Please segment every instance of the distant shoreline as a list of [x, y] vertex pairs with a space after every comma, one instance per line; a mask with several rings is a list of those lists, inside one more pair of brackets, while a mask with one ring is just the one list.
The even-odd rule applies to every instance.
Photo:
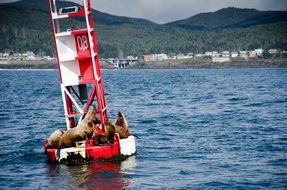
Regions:
[[[242, 60], [237, 60], [229, 62], [220, 63], [216, 63], [206, 60], [170, 60], [150, 62], [146, 62], [140, 61], [135, 63], [124, 69], [212, 69], [235, 68], [287, 68], [287, 58], [284, 59], [264, 59]], [[0, 64], [0, 69], [57, 69], [57, 64], [53, 61], [28, 61], [24, 62], [16, 62], [6, 63]], [[105, 63], [101, 62], [101, 69], [116, 69], [112, 65]]]
[[209, 69], [236, 68], [276, 68], [287, 67], [287, 59], [285, 58], [279, 59], [260, 59], [238, 60], [233, 60], [230, 62], [217, 63], [209, 60], [197, 60], [193, 59], [179, 60], [169, 60], [153, 62], [142, 62], [136, 63], [130, 66], [129, 68], [140, 69], [189, 69], [187, 68], [196, 69]]

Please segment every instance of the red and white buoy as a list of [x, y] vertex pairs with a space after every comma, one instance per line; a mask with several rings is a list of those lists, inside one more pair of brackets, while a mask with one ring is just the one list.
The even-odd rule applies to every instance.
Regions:
[[[67, 130], [76, 127], [76, 123], [81, 121], [90, 108], [96, 108], [96, 115], [95, 117], [100, 124], [94, 129], [99, 133], [103, 133], [105, 129], [104, 126], [104, 121], [108, 119], [105, 99], [104, 94], [103, 82], [99, 62], [99, 58], [96, 41], [90, 0], [82, 0], [82, 6], [64, 7], [57, 7], [57, 0], [48, 0], [50, 17], [56, 52], [61, 85], [61, 89], [65, 113]], [[125, 139], [120, 139], [116, 133], [113, 142], [101, 145], [94, 146], [92, 140], [89, 139], [82, 143], [80, 147], [72, 147], [59, 149], [51, 148], [47, 148], [47, 140], [43, 145], [49, 161], [54, 162], [68, 161], [79, 156], [86, 160], [92, 160], [107, 159], [122, 155], [127, 157], [136, 153], [135, 138], [131, 135]], [[80, 17], [84, 18], [86, 25], [82, 28], [75, 28], [75, 26], [67, 26], [69, 22], [67, 22], [63, 25], [59, 24], [64, 20], [73, 18]]]

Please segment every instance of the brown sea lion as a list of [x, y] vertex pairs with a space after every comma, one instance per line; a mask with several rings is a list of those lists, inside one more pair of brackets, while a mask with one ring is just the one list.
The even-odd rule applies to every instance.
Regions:
[[61, 130], [57, 130], [53, 132], [48, 139], [47, 144], [47, 148], [59, 148], [59, 143], [61, 138], [65, 131]]
[[120, 112], [118, 112], [116, 120], [114, 126], [115, 124], [115, 132], [119, 134], [120, 138], [127, 138], [130, 134], [129, 132], [127, 120], [125, 118], [124, 114]]
[[64, 134], [61, 138], [59, 143], [59, 147], [61, 148], [73, 146], [77, 145], [74, 142], [84, 140], [91, 137], [94, 131], [93, 125], [93, 121], [96, 111], [94, 110], [90, 110], [86, 115], [84, 119], [77, 125], [77, 127], [69, 129], [68, 131], [64, 133]]
[[115, 127], [113, 123], [108, 120], [106, 120], [105, 123], [105, 133], [99, 134], [95, 134], [93, 137], [93, 144], [96, 145], [107, 143], [113, 143], [113, 140], [115, 132]]
[[96, 114], [96, 110], [94, 108], [93, 110], [89, 110], [85, 117], [84, 118], [77, 126], [77, 128], [83, 128], [85, 132], [86, 133], [88, 138], [90, 138], [93, 134], [94, 130], [93, 126], [94, 120], [94, 118]]

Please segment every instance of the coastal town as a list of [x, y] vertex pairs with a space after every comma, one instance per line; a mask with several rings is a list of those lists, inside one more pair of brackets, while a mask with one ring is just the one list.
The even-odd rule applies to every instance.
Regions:
[[37, 55], [32, 51], [28, 51], [24, 53], [13, 52], [12, 50], [7, 50], [4, 52], [0, 52], [0, 64], [18, 63], [24, 62], [27, 61], [51, 61], [56, 59], [54, 57], [46, 56], [42, 54]]
[[[189, 59], [194, 58], [207, 57], [212, 58], [212, 62], [229, 62], [231, 57], [232, 58], [236, 58], [238, 57], [247, 59], [248, 58], [254, 58], [263, 57], [264, 50], [262, 49], [254, 49], [256, 50], [246, 51], [228, 51], [228, 50], [220, 52], [214, 51], [209, 51], [202, 53], [189, 53], [185, 55], [185, 54], [172, 55], [162, 54], [157, 54], [143, 55], [142, 58], [145, 61], [161, 61], [169, 59]], [[271, 55], [282, 54], [286, 54], [287, 52], [284, 50], [274, 49], [270, 49], [266, 51], [268, 52], [267, 53]]]
[[[219, 52], [220, 51], [209, 51], [198, 53], [177, 54], [173, 53], [169, 54], [162, 53], [158, 54], [144, 54], [139, 57], [130, 55], [126, 57], [106, 58], [102, 58], [99, 60], [109, 66], [109, 68], [126, 68], [136, 63], [140, 62], [152, 64], [154, 62], [162, 62], [176, 60], [180, 61], [181, 60], [197, 60], [206, 61], [214, 63], [226, 63], [230, 62], [234, 60], [251, 60], [273, 58], [287, 58], [287, 50], [276, 49], [276, 48], [265, 50], [259, 48], [253, 50], [231, 51], [227, 50]], [[36, 54], [32, 51], [28, 51], [23, 53], [14, 52], [11, 50], [7, 50], [0, 53], [0, 65], [18, 64], [33, 63], [37, 64], [40, 63], [55, 63], [57, 58], [48, 56], [43, 53]]]

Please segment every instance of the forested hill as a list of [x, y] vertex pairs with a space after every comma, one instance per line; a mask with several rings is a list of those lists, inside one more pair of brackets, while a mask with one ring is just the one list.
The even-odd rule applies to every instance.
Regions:
[[242, 28], [251, 27], [258, 25], [270, 24], [283, 22], [287, 22], [287, 11], [259, 11], [255, 9], [240, 9], [232, 7], [228, 7], [230, 8], [226, 8], [210, 13], [202, 13], [186, 19], [166, 24], [165, 25], [178, 27], [190, 30], [204, 30], [206, 31], [228, 29]]
[[[257, 48], [278, 48], [287, 49], [287, 11], [260, 11], [253, 9], [226, 8], [212, 13], [202, 13], [184, 20], [174, 22], [162, 25], [157, 24], [147, 20], [116, 16], [104, 13], [94, 10], [93, 14], [96, 25], [96, 30], [99, 48], [101, 57], [115, 57], [121, 55], [125, 56], [130, 55], [138, 56], [147, 53], [177, 53], [200, 52], [214, 50], [218, 51], [225, 50], [245, 50]], [[14, 51], [21, 52], [31, 50], [37, 53], [41, 53], [51, 55], [54, 53], [51, 30], [48, 12], [48, 7], [47, 0], [23, 0], [18, 2], [7, 4], [0, 4], [0, 52], [10, 49]], [[83, 21], [75, 19], [70, 22], [74, 25], [83, 25]], [[59, 7], [75, 5], [74, 3], [66, 2], [62, 2]]]

